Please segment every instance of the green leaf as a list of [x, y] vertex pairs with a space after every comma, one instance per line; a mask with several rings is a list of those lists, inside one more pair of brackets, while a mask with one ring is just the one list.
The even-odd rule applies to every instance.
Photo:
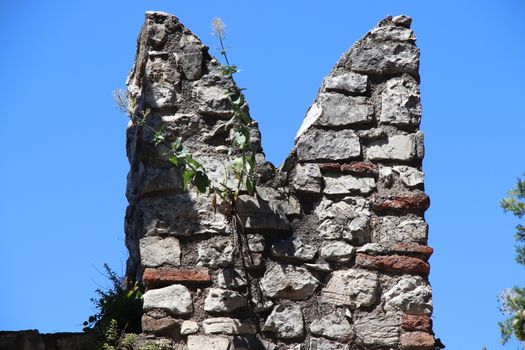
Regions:
[[247, 177], [246, 180], [246, 186], [247, 190], [250, 195], [253, 195], [255, 190], [255, 184], [252, 178], [251, 177]]
[[194, 168], [199, 169], [199, 168], [203, 168], [202, 164], [196, 160], [189, 154], [187, 154], [185, 158], [185, 161], [189, 164], [191, 164]]
[[247, 136], [244, 134], [240, 132], [236, 132], [234, 138], [235, 141], [241, 150], [245, 148], [247, 140]]
[[255, 156], [253, 155], [246, 157], [246, 159], [245, 159], [247, 171], [250, 172], [254, 170], [256, 166], [256, 163]]
[[240, 176], [244, 168], [244, 161], [243, 157], [236, 157], [232, 162], [232, 168], [236, 174], [236, 175]]
[[180, 162], [179, 164], [179, 159], [175, 156], [171, 156], [173, 157], [169, 157], [169, 161], [175, 165], [175, 166], [179, 166]]
[[189, 169], [185, 169], [183, 173], [183, 191], [188, 191], [188, 186], [191, 182], [194, 176], [195, 176], [195, 172], [193, 170]]
[[199, 192], [204, 193], [205, 193], [210, 185], [210, 181], [207, 175], [202, 171], [197, 171], [195, 174], [195, 179], [194, 177], [195, 184]]

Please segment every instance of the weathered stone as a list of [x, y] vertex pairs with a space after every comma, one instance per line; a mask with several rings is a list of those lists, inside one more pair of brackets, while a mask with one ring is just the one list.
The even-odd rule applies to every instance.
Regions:
[[214, 336], [208, 336], [194, 335], [188, 337], [188, 343], [187, 341], [188, 350], [204, 350], [202, 349], [211, 350], [229, 350], [230, 344], [229, 340], [226, 338]]
[[309, 345], [308, 350], [349, 350], [349, 345], [336, 342], [321, 338], [315, 338], [311, 337], [309, 341]]
[[366, 314], [354, 321], [354, 329], [359, 343], [370, 346], [374, 345], [379, 346], [397, 346], [399, 342], [400, 330], [398, 319], [393, 315], [384, 315]]
[[148, 35], [148, 40], [151, 45], [155, 47], [157, 47], [161, 45], [165, 42], [167, 32], [166, 31], [166, 27], [164, 24], [156, 23], [151, 23], [149, 26], [148, 31], [149, 37]]
[[428, 233], [428, 224], [423, 220], [419, 218], [415, 219], [403, 220], [397, 217], [391, 216], [386, 216], [381, 219], [381, 223], [379, 229], [379, 241], [384, 242], [394, 242], [419, 243], [426, 244]]
[[176, 87], [180, 81], [180, 74], [175, 70], [173, 70], [168, 60], [167, 53], [163, 52], [154, 52], [150, 51], [145, 70], [146, 81], [144, 82], [143, 93], [143, 97], [146, 107], [161, 108], [173, 106], [176, 99]]
[[401, 326], [404, 330], [409, 331], [430, 331], [432, 327], [432, 321], [429, 316], [417, 315], [404, 315]]
[[181, 329], [180, 331], [181, 335], [187, 335], [197, 333], [199, 329], [199, 326], [196, 321], [186, 320], [182, 322]]
[[216, 282], [217, 286], [221, 288], [235, 288], [246, 287], [247, 283], [244, 273], [240, 270], [232, 268], [227, 268], [218, 271]]
[[204, 268], [196, 269], [168, 268], [155, 269], [151, 268], [146, 268], [143, 273], [142, 282], [149, 288], [153, 288], [155, 287], [178, 283], [199, 284], [206, 284], [211, 282], [211, 277], [208, 269]]
[[314, 276], [305, 268], [291, 265], [277, 264], [269, 268], [261, 279], [260, 284], [263, 294], [270, 298], [274, 298], [296, 300], [302, 300], [311, 296], [315, 291], [319, 284], [319, 280]]
[[367, 89], [368, 76], [350, 72], [334, 76], [330, 76], [326, 78], [324, 83], [324, 87], [326, 91], [343, 91], [351, 93], [365, 93]]
[[401, 335], [401, 345], [403, 349], [410, 350], [430, 350], [434, 349], [434, 345], [435, 343], [434, 338], [430, 333], [415, 331], [417, 332], [406, 332]]
[[405, 42], [396, 42], [392, 41], [378, 42], [371, 40], [365, 40], [362, 44], [353, 47], [343, 60], [345, 67], [355, 72], [369, 74], [395, 74], [408, 73], [417, 76], [419, 65], [419, 49], [411, 43]]
[[329, 219], [322, 222], [319, 226], [316, 232], [321, 238], [330, 240], [337, 239], [341, 238], [344, 228], [344, 220], [339, 219]]
[[342, 173], [349, 173], [363, 175], [377, 175], [378, 173], [378, 167], [376, 164], [369, 162], [353, 162], [351, 163], [347, 163], [341, 164], [341, 168], [340, 168]]
[[369, 255], [361, 253], [357, 253], [355, 263], [358, 267], [380, 271], [404, 274], [420, 274], [424, 276], [428, 276], [430, 269], [429, 264], [423, 260], [413, 257], [399, 255], [377, 256]]
[[148, 290], [143, 296], [143, 309], [146, 311], [154, 309], [160, 309], [175, 315], [186, 315], [193, 312], [193, 306], [191, 294], [185, 286], [176, 284], [159, 289]]
[[237, 212], [245, 228], [253, 230], [273, 229], [274, 230], [289, 230], [289, 222], [285, 215], [283, 208], [278, 205], [277, 201], [271, 200], [270, 198], [264, 199], [259, 196], [241, 195], [236, 205]]
[[204, 302], [204, 310], [208, 312], [218, 313], [223, 312], [231, 312], [237, 309], [242, 308], [247, 306], [247, 300], [240, 293], [230, 290], [218, 288], [210, 288]]
[[176, 331], [178, 327], [178, 323], [176, 319], [170, 317], [166, 317], [158, 318], [152, 317], [144, 313], [141, 320], [142, 328], [142, 332], [146, 333], [150, 333], [158, 335], [172, 335], [176, 334]]
[[342, 341], [348, 341], [353, 334], [351, 325], [346, 318], [344, 312], [337, 308], [335, 311], [319, 319], [313, 321], [310, 326], [310, 330], [313, 335], [322, 336], [330, 339]]
[[[379, 122], [384, 124], [417, 126], [420, 122], [421, 114], [421, 110], [419, 86], [413, 78], [405, 77], [398, 77], [388, 80], [382, 93], [381, 112], [379, 118]], [[403, 29], [398, 27], [389, 27], [394, 28]]]
[[265, 332], [275, 333], [278, 338], [285, 339], [292, 339], [304, 337], [304, 326], [303, 315], [300, 307], [295, 304], [285, 305], [280, 305], [276, 306], [268, 317], [262, 329]]
[[384, 26], [382, 27], [377, 27], [373, 29], [370, 33], [371, 37], [377, 40], [384, 41], [415, 41], [416, 37], [414, 33], [411, 29], [401, 27], [393, 26]]
[[371, 192], [376, 187], [375, 180], [369, 177], [355, 177], [351, 175], [338, 175], [326, 174], [324, 177], [325, 184], [324, 193], [327, 194], [343, 194], [356, 193], [367, 194]]
[[414, 133], [407, 135], [397, 135], [389, 137], [386, 139], [373, 140], [368, 148], [367, 147], [366, 154], [368, 159], [373, 161], [382, 160], [396, 160], [407, 161], [416, 157], [416, 142]]
[[379, 182], [383, 183], [383, 184], [386, 188], [390, 188], [393, 186], [395, 178], [394, 175], [392, 167], [381, 165], [379, 167]]
[[202, 78], [202, 65], [203, 55], [202, 51], [195, 51], [193, 52], [182, 53], [177, 56], [177, 60], [178, 64], [182, 67], [182, 71], [188, 80], [194, 80]]
[[286, 258], [294, 260], [305, 261], [310, 261], [314, 259], [317, 253], [317, 248], [314, 246], [305, 242], [304, 240], [296, 236], [292, 236], [284, 240], [278, 242], [272, 245], [271, 252], [274, 256], [281, 258]]
[[305, 263], [304, 266], [306, 266], [308, 269], [323, 272], [330, 272], [331, 270], [330, 265], [326, 263], [316, 263], [318, 264], [310, 263]]
[[227, 94], [228, 91], [224, 88], [220, 86], [198, 86], [194, 88], [196, 100], [200, 102], [199, 109], [199, 113], [204, 114], [208, 114], [220, 116], [229, 116], [232, 114], [231, 109], [231, 103], [229, 98]]
[[342, 200], [336, 201], [335, 202], [325, 197], [315, 208], [314, 212], [318, 217], [321, 222], [327, 219], [352, 219], [361, 215], [370, 215], [369, 209], [369, 202], [367, 199], [355, 196], [350, 197], [346, 197]]
[[214, 241], [208, 241], [198, 244], [198, 265], [214, 268], [215, 269], [221, 267], [227, 267], [232, 263], [234, 247], [233, 246], [230, 238], [219, 238]]
[[256, 329], [252, 321], [246, 320], [234, 319], [226, 317], [218, 317], [216, 318], [210, 318], [203, 321], [204, 333], [215, 334], [244, 335], [256, 334]]
[[320, 250], [320, 256], [326, 260], [331, 262], [346, 263], [351, 261], [355, 253], [355, 248], [349, 244], [344, 242], [338, 241], [328, 241], [323, 243]]
[[318, 105], [320, 105], [321, 112], [312, 125], [315, 125], [329, 127], [339, 127], [373, 122], [373, 107], [367, 103], [367, 97], [359, 96], [347, 96], [337, 93], [323, 93], [318, 98]]
[[430, 315], [432, 311], [431, 288], [424, 279], [418, 276], [404, 276], [398, 283], [385, 293], [386, 307], [388, 309], [399, 309], [408, 314], [419, 315]]
[[296, 164], [295, 171], [290, 183], [293, 189], [297, 191], [315, 193], [321, 193], [322, 177], [319, 167], [319, 165], [310, 163], [305, 164]]
[[394, 166], [392, 169], [399, 174], [401, 180], [403, 184], [409, 188], [413, 188], [422, 185], [424, 181], [424, 174], [420, 171], [415, 168], [407, 166]]
[[385, 211], [390, 210], [411, 210], [409, 209], [423, 210], [423, 211], [427, 210], [430, 205], [429, 197], [425, 194], [416, 194], [408, 196], [377, 196], [373, 198], [372, 205], [372, 209], [377, 212]]
[[266, 244], [264, 236], [259, 234], [248, 234], [247, 236], [248, 242], [248, 246], [251, 252], [257, 253], [261, 253], [265, 250]]
[[371, 306], [379, 299], [377, 295], [379, 286], [379, 279], [375, 273], [353, 269], [348, 270], [342, 270], [333, 272], [325, 287], [322, 291], [322, 301], [328, 303], [338, 306], [350, 306], [352, 309]]
[[392, 22], [394, 25], [401, 26], [406, 28], [410, 28], [412, 21], [412, 20], [409, 16], [403, 15], [397, 15], [399, 16], [395, 16], [392, 18]]
[[344, 160], [358, 157], [361, 153], [361, 147], [357, 136], [354, 131], [346, 129], [335, 131], [331, 131], [316, 129], [309, 129], [297, 140], [296, 145], [297, 155], [299, 161], [332, 160]]
[[181, 251], [179, 241], [176, 237], [166, 237], [150, 236], [140, 239], [140, 246], [141, 264], [145, 267], [174, 266], [180, 266], [180, 257]]
[[370, 220], [368, 216], [360, 216], [355, 218], [348, 224], [347, 228], [343, 231], [342, 236], [344, 239], [356, 244], [363, 244], [370, 241], [371, 237], [370, 226]]

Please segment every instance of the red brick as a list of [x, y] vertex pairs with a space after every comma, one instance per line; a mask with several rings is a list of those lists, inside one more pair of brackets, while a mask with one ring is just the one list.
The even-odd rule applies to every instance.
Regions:
[[341, 168], [341, 172], [345, 173], [366, 174], [370, 174], [377, 175], [378, 173], [378, 167], [376, 164], [369, 162], [354, 162], [350, 163], [342, 164], [340, 168]]
[[402, 328], [407, 331], [431, 331], [432, 322], [429, 316], [411, 315], [405, 315], [402, 321]]
[[433, 253], [433, 248], [429, 246], [408, 243], [404, 243], [400, 242], [393, 245], [392, 247], [392, 251], [397, 253], [404, 254], [410, 254], [419, 255], [423, 257], [428, 260]]
[[340, 172], [341, 170], [341, 168], [339, 163], [324, 163], [319, 165], [320, 169], [324, 171], [331, 172]]
[[430, 269], [430, 267], [428, 263], [418, 258], [406, 256], [398, 255], [378, 256], [374, 256], [361, 253], [357, 253], [356, 258], [356, 266], [369, 269], [388, 272], [418, 274], [428, 276]]
[[405, 196], [377, 196], [372, 199], [372, 209], [377, 212], [391, 210], [415, 209], [422, 210], [427, 210], [430, 205], [430, 201], [429, 197], [425, 194], [417, 194], [419, 195]]
[[142, 279], [143, 283], [148, 287], [154, 287], [162, 285], [167, 285], [177, 283], [185, 283], [192, 284], [198, 283], [202, 284], [211, 282], [211, 276], [208, 269], [204, 268], [194, 269], [166, 268], [161, 268], [157, 269], [151, 268], [145, 268]]
[[410, 350], [419, 350], [434, 349], [434, 338], [430, 333], [415, 331], [417, 332], [406, 332], [401, 335], [401, 345], [403, 349]]

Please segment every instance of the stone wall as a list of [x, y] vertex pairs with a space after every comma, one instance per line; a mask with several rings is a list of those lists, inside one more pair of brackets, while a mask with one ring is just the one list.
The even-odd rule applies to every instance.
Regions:
[[[407, 16], [387, 17], [345, 53], [324, 81], [298, 132], [293, 150], [279, 170], [267, 161], [261, 148], [259, 131], [255, 123], [250, 133], [256, 141], [258, 186], [256, 196], [241, 195], [237, 204], [251, 251], [246, 269], [236, 251], [234, 237], [220, 208], [215, 211], [208, 196], [183, 191], [179, 171], [165, 158], [169, 143], [180, 137], [196, 159], [202, 162], [215, 181], [222, 179], [228, 161], [226, 124], [232, 113], [227, 91], [233, 84], [221, 71], [219, 62], [208, 53], [208, 48], [172, 15], [149, 11], [138, 40], [137, 56], [128, 80], [129, 109], [138, 116], [148, 111], [147, 118], [130, 123], [127, 133], [127, 151], [131, 166], [127, 191], [129, 205], [126, 215], [126, 244], [129, 250], [127, 278], [143, 282], [147, 290], [144, 296], [143, 332], [168, 339], [174, 349], [198, 350], [259, 349], [333, 350], [354, 349], [433, 349], [431, 288], [428, 281], [430, 249], [426, 244], [428, 228], [423, 216], [430, 200], [425, 193], [421, 168], [424, 151], [422, 134], [419, 130], [421, 115], [419, 83], [419, 52]], [[167, 130], [167, 142], [156, 146], [152, 141], [155, 130]]]

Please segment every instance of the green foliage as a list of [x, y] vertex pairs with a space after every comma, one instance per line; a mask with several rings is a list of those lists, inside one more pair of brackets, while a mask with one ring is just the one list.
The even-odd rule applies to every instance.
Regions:
[[[525, 342], [525, 288], [515, 287], [511, 289], [503, 291], [499, 298], [500, 310], [509, 317], [503, 321], [498, 323], [501, 334], [501, 341], [504, 345], [513, 336], [520, 341]], [[505, 212], [510, 212], [520, 219], [525, 215], [525, 182], [520, 178], [518, 178], [516, 187], [508, 192], [508, 197], [503, 199], [500, 204]], [[516, 261], [521, 264], [525, 265], [525, 231], [525, 227], [519, 223], [516, 227], [515, 239], [517, 243], [516, 248]]]
[[142, 292], [137, 283], [129, 284], [124, 283], [124, 279], [120, 277], [106, 264], [104, 264], [105, 275], [111, 283], [111, 287], [107, 289], [97, 289], [96, 293], [99, 297], [90, 299], [95, 305], [97, 309], [97, 313], [91, 316], [83, 323], [85, 332], [94, 332], [101, 342], [101, 349], [108, 350], [120, 349], [118, 346], [122, 340], [121, 335], [125, 332], [133, 332], [137, 333], [141, 331], [141, 324], [140, 319], [142, 311]]

